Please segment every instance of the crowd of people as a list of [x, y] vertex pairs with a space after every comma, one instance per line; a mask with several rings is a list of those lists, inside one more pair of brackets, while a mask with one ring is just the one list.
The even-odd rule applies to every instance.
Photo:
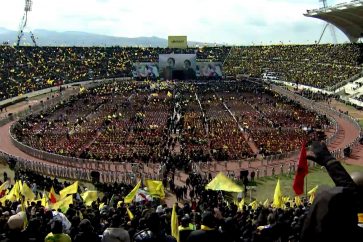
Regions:
[[203, 61], [215, 61], [220, 62], [224, 60], [231, 47], [212, 47], [190, 48], [184, 50], [163, 48], [127, 47], [28, 47], [23, 46], [16, 47], [5, 45], [0, 45], [0, 100], [3, 100], [25, 94], [34, 91], [62, 84], [93, 79], [98, 79], [118, 77], [132, 77], [132, 72], [133, 64], [139, 62], [158, 62], [159, 54], [178, 53], [183, 53], [196, 54], [198, 60]]
[[[16, 124], [12, 131], [17, 140], [31, 147], [59, 155], [89, 159], [125, 162], [168, 162], [180, 160], [185, 166], [191, 162], [218, 160], [218, 161], [246, 159], [261, 154], [265, 156], [279, 154], [299, 149], [301, 142], [305, 139], [311, 140], [317, 132], [324, 132], [329, 125], [327, 118], [311, 111], [304, 109], [300, 105], [273, 92], [261, 84], [250, 82], [220, 82], [205, 84], [173, 83], [128, 82], [124, 81], [104, 84], [81, 93], [49, 110], [27, 117]], [[250, 146], [256, 146], [256, 150]]]
[[5, 45], [0, 45], [0, 100], [6, 99], [49, 87], [53, 87], [61, 84], [87, 80], [120, 77], [132, 77], [133, 64], [140, 62], [158, 62], [159, 54], [181, 53], [186, 54], [196, 54], [198, 62], [224, 62], [223, 69], [227, 76], [246, 75], [261, 78], [265, 72], [272, 73], [281, 80], [308, 85], [321, 88], [326, 88], [354, 76], [362, 71], [362, 46], [358, 44], [341, 44], [339, 45], [280, 45], [262, 46], [230, 47], [224, 46], [181, 49], [156, 48], [144, 47], [137, 48], [127, 47], [16, 47]]
[[233, 48], [224, 65], [224, 70], [227, 76], [244, 75], [260, 78], [266, 73], [274, 73], [274, 77], [280, 80], [290, 82], [297, 83], [320, 88], [326, 88], [348, 79], [362, 72], [363, 52], [363, 46], [360, 44], [344, 44], [334, 45], [330, 44], [318, 45], [299, 45], [283, 44], [281, 45], [255, 46], [250, 46]]
[[[79, 194], [88, 189], [78, 185], [78, 191], [72, 195], [72, 202], [65, 207], [54, 210], [40, 202], [22, 202], [21, 197], [0, 203], [0, 241], [32, 241], [59, 242], [68, 241], [113, 242], [175, 242], [177, 236], [180, 242], [276, 242], [344, 241], [360, 241], [363, 229], [363, 220], [358, 215], [363, 211], [362, 200], [363, 174], [359, 173], [349, 175], [344, 168], [330, 153], [324, 144], [315, 141], [312, 146], [312, 159], [320, 165], [324, 166], [337, 187], [323, 189], [312, 198], [292, 201], [276, 199], [272, 202], [257, 202], [245, 203], [239, 198], [234, 202], [228, 199], [228, 193], [206, 190], [205, 186], [213, 178], [192, 172], [186, 182], [186, 189], [191, 194], [189, 199], [176, 204], [173, 209], [161, 200], [156, 198], [139, 202], [123, 203], [124, 199], [134, 186], [129, 184], [104, 184], [96, 183], [96, 189], [104, 194], [87, 206]], [[12, 184], [16, 180], [21, 180], [37, 195], [53, 188], [55, 193], [71, 184], [25, 170], [16, 170], [14, 178], [5, 173], [3, 181]], [[6, 194], [1, 191], [0, 199]], [[50, 194], [48, 203], [53, 202]], [[11, 186], [6, 187], [11, 191]], [[175, 214], [176, 220], [172, 218]]]

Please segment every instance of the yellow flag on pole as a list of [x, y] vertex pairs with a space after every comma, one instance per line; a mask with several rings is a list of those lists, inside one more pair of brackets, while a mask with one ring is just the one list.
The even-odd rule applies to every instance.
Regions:
[[248, 205], [251, 206], [252, 209], [255, 210], [257, 209], [258, 205], [257, 201], [256, 200], [252, 202]]
[[295, 196], [295, 200], [294, 198], [295, 202], [296, 207], [297, 206], [300, 206], [302, 204], [301, 200], [299, 196]]
[[35, 195], [34, 194], [27, 184], [24, 182], [21, 189], [20, 193], [24, 196], [26, 201], [31, 201], [35, 199]]
[[138, 190], [139, 189], [141, 185], [141, 181], [139, 181], [129, 194], [124, 198], [124, 203], [126, 203], [127, 204], [132, 202], [136, 195]]
[[131, 211], [130, 211], [128, 207], [126, 207], [127, 213], [131, 221], [132, 219], [133, 221], [134, 216]]
[[238, 210], [241, 211], [244, 209], [245, 202], [244, 198], [239, 202], [238, 206]]
[[313, 203], [314, 199], [315, 199], [315, 195], [318, 189], [318, 185], [315, 186], [315, 187], [311, 189], [308, 193], [309, 197], [309, 202], [312, 203]]
[[178, 220], [176, 210], [176, 205], [175, 203], [172, 210], [171, 221], [171, 234], [177, 241], [178, 242], [179, 242], [179, 237], [178, 224]]
[[269, 199], [266, 199], [264, 203], [263, 202], [263, 206], [266, 208], [269, 207]]
[[19, 189], [19, 184], [20, 183], [16, 182], [13, 187], [7, 195], [6, 197], [7, 199], [8, 200], [13, 202], [20, 198]]
[[22, 201], [21, 206], [21, 210], [24, 214], [24, 220], [23, 229], [25, 229], [27, 227], [28, 223], [27, 215], [26, 210], [25, 201]]
[[70, 194], [74, 194], [78, 192], [78, 181], [75, 182], [71, 185], [66, 187], [59, 192], [60, 196], [61, 199], [65, 197]]
[[280, 183], [280, 180], [278, 179], [275, 190], [274, 195], [274, 199], [273, 204], [275, 208], [281, 208], [283, 206], [282, 195]]

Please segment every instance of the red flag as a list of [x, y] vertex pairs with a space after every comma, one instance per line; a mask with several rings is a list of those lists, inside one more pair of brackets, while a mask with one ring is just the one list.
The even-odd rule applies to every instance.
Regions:
[[296, 195], [300, 195], [303, 194], [304, 190], [304, 179], [305, 177], [308, 173], [307, 154], [306, 151], [305, 142], [303, 142], [300, 154], [297, 172], [296, 172], [294, 180], [293, 187], [294, 190]]

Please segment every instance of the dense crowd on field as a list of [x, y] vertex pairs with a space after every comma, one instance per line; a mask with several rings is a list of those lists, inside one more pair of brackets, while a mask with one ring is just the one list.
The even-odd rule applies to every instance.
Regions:
[[317, 132], [324, 132], [329, 125], [327, 118], [305, 109], [298, 104], [275, 93], [260, 84], [249, 82], [219, 82], [206, 84], [131, 82], [114, 82], [101, 85], [81, 93], [47, 111], [27, 117], [14, 126], [13, 132], [17, 139], [29, 146], [52, 153], [67, 156], [90, 159], [129, 162], [168, 162], [183, 163], [216, 160], [239, 160], [260, 154], [266, 156], [280, 154], [299, 149], [303, 139], [315, 139]]
[[263, 77], [265, 73], [270, 75], [270, 77], [284, 81], [302, 84], [320, 88], [326, 88], [348, 79], [353, 76], [362, 72], [363, 54], [363, 45], [359, 44], [346, 44], [334, 45], [330, 44], [316, 45], [289, 45], [250, 46], [233, 48], [224, 65], [224, 70], [227, 75], [234, 75], [238, 74], [256, 77]]
[[323, 88], [328, 87], [354, 76], [362, 71], [362, 46], [358, 44], [342, 44], [338, 45], [282, 45], [260, 46], [228, 47], [224, 46], [177, 49], [142, 47], [138, 48], [133, 47], [15, 47], [0, 44], [0, 100], [25, 94], [37, 90], [56, 86], [60, 84], [96, 79], [119, 77], [131, 77], [133, 63], [142, 62], [158, 62], [159, 54], [179, 53], [184, 54], [192, 54], [196, 53], [197, 61], [206, 62], [222, 62], [224, 71], [227, 76], [244, 75], [261, 78], [267, 73], [278, 79]]
[[[0, 241], [24, 241], [67, 242], [71, 241], [108, 242], [175, 242], [177, 237], [179, 242], [277, 242], [341, 241], [345, 239], [352, 242], [359, 241], [363, 233], [362, 202], [363, 173], [349, 175], [341, 163], [335, 160], [324, 144], [317, 142], [312, 144], [313, 160], [324, 167], [337, 187], [309, 191], [310, 197], [297, 198], [293, 199], [283, 196], [277, 181], [273, 202], [253, 200], [247, 203], [247, 195], [211, 190], [206, 190], [206, 185], [212, 180], [211, 176], [194, 173], [189, 173], [183, 195], [177, 195], [178, 202], [172, 208], [166, 204], [164, 200], [157, 197], [142, 196], [140, 200], [127, 201], [125, 200], [135, 184], [116, 183], [112, 184], [102, 184], [96, 181], [94, 190], [98, 190], [97, 196], [89, 204], [83, 194], [88, 189], [81, 184], [76, 191], [69, 192], [70, 201], [56, 209], [51, 205], [60, 199], [56, 195], [71, 183], [34, 173], [27, 169], [15, 171], [15, 177], [9, 177], [5, 172], [0, 187]], [[167, 169], [164, 174], [163, 184], [168, 197], [178, 189], [173, 182], [175, 176]], [[22, 188], [18, 188], [17, 193], [13, 193], [12, 183], [22, 180]], [[29, 192], [25, 192], [25, 185], [37, 198], [29, 200]], [[39, 196], [45, 198], [36, 201]], [[10, 198], [8, 194], [14, 194]]]
[[[126, 184], [97, 185], [97, 189], [105, 194], [89, 206], [85, 205], [78, 194], [73, 195], [73, 202], [68, 209], [55, 211], [41, 205], [41, 202], [31, 202], [26, 209], [28, 224], [24, 230], [22, 222], [16, 222], [9, 218], [17, 213], [21, 214], [19, 201], [8, 201], [4, 204], [0, 204], [0, 241], [44, 241], [67, 242], [71, 241], [108, 242], [116, 241], [121, 242], [137, 241], [162, 242], [172, 242], [176, 241], [171, 235], [171, 218], [172, 208], [157, 199], [130, 204], [129, 209], [135, 217], [131, 220], [126, 209], [126, 204], [120, 203], [133, 187]], [[189, 200], [180, 199], [177, 208], [180, 236], [180, 242], [206, 241], [210, 242], [219, 241], [233, 242], [242, 241], [274, 241], [280, 238], [284, 241], [297, 241], [307, 212], [310, 205], [308, 199], [297, 206], [292, 202], [287, 202], [286, 209], [278, 209], [272, 208], [270, 203], [266, 205], [258, 204], [258, 206], [246, 204], [239, 208], [242, 205], [227, 202], [222, 193], [203, 189], [209, 180], [205, 177], [198, 174], [190, 174], [187, 189], [193, 199]], [[25, 180], [35, 193], [42, 193], [50, 190], [52, 186], [57, 193], [70, 183], [28, 172], [20, 171], [16, 173], [15, 179]], [[199, 235], [189, 236], [194, 231], [203, 231], [207, 226], [212, 232], [212, 236], [207, 240], [200, 240]], [[59, 222], [59, 213], [63, 213], [69, 222]], [[78, 193], [81, 193], [85, 188], [81, 186]], [[172, 192], [170, 187], [166, 188]]]

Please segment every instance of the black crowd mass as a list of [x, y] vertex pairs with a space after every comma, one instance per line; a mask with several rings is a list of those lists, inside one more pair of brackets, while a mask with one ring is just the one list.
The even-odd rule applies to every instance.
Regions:
[[[189, 200], [177, 204], [176, 212], [179, 223], [179, 242], [186, 242], [253, 242], [333, 241], [361, 241], [363, 227], [359, 227], [363, 221], [358, 222], [357, 214], [362, 211], [362, 194], [363, 176], [351, 178], [340, 163], [332, 157], [324, 144], [315, 141], [312, 149], [317, 163], [325, 167], [337, 186], [333, 188], [327, 188], [317, 195], [312, 204], [304, 200], [299, 204], [287, 201], [284, 208], [276, 208], [270, 203], [256, 206], [246, 205], [238, 206], [227, 201], [225, 193], [207, 190], [203, 189], [211, 178], [194, 173], [190, 173], [187, 182], [187, 189], [192, 193]], [[97, 189], [103, 192], [104, 196], [88, 206], [84, 204], [77, 194], [73, 195], [73, 204], [69, 205], [64, 215], [59, 211], [52, 211], [44, 206], [39, 202], [32, 202], [25, 210], [21, 211], [19, 201], [0, 203], [0, 225], [1, 241], [47, 241], [67, 242], [71, 241], [138, 242], [173, 242], [177, 240], [171, 236], [171, 219], [172, 209], [158, 199], [152, 201], [134, 202], [127, 207], [121, 201], [131, 190], [132, 186], [120, 183], [116, 184], [96, 184]], [[20, 179], [29, 185], [35, 193], [53, 188], [57, 192], [69, 184], [55, 179], [24, 170], [17, 170], [14, 179]], [[23, 217], [18, 215], [25, 212], [27, 219], [27, 226], [23, 228]], [[164, 185], [171, 192], [175, 192], [174, 186]], [[4, 180], [9, 180], [8, 174], [4, 173]], [[132, 212], [133, 218], [128, 214], [127, 209]], [[84, 189], [81, 185], [79, 192]]]

